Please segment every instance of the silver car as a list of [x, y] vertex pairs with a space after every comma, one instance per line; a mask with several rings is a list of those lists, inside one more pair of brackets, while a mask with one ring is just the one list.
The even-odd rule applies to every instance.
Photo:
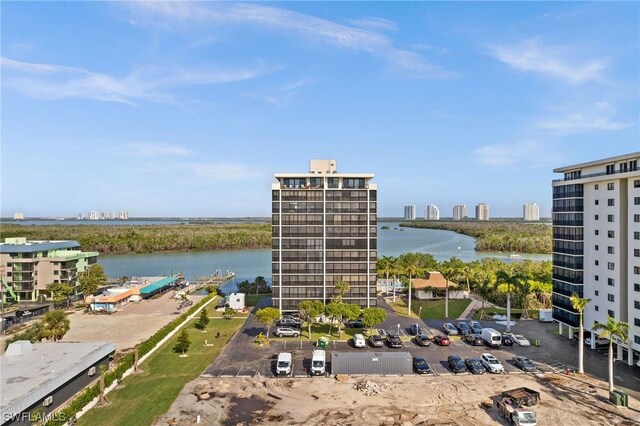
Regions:
[[457, 335], [459, 334], [458, 330], [453, 323], [445, 323], [443, 326], [443, 328], [444, 332], [448, 335]]

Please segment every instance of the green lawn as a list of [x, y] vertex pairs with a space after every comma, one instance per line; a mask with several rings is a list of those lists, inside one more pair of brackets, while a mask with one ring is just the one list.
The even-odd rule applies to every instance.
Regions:
[[[245, 320], [234, 319], [226, 321], [220, 320], [211, 321], [205, 334], [194, 328], [195, 320], [186, 325], [191, 339], [191, 347], [186, 358], [181, 358], [173, 350], [179, 332], [140, 366], [144, 373], [131, 375], [122, 381], [122, 388], [113, 391], [106, 396], [111, 404], [105, 407], [95, 407], [79, 419], [77, 425], [151, 425], [157, 417], [167, 412], [173, 402], [186, 383], [197, 378], [216, 357]], [[204, 347], [204, 339], [215, 345], [211, 347]], [[215, 335], [219, 331], [222, 335], [216, 340]]]
[[[490, 317], [495, 314], [506, 315], [506, 308], [490, 307], [485, 308], [485, 313], [486, 317]], [[522, 309], [517, 309], [511, 308], [511, 315], [513, 321], [519, 319], [522, 313]], [[528, 315], [530, 319], [537, 319], [539, 316], [539, 310], [529, 309], [528, 311]], [[474, 319], [479, 320], [480, 318], [480, 313], [478, 310], [474, 315]]]
[[269, 297], [272, 295], [270, 294], [262, 294], [254, 295], [246, 294], [245, 297], [245, 302], [246, 306], [252, 306], [250, 307], [256, 306], [257, 302], [263, 297]]
[[[413, 313], [409, 316], [406, 311], [408, 310], [407, 305], [403, 299], [397, 297], [396, 302], [391, 302], [392, 299], [388, 299], [388, 304], [394, 312], [401, 316], [414, 318], [418, 318], [417, 314]], [[416, 301], [412, 301], [412, 304]]]
[[[210, 306], [206, 308], [208, 313], [208, 317], [214, 318], [223, 317], [224, 311], [217, 311], [215, 307], [216, 306]], [[250, 312], [246, 312], [236, 311], [233, 316], [236, 317], [248, 317], [249, 313]]]
[[[445, 319], [445, 300], [412, 300], [412, 311], [417, 314], [419, 313], [422, 319]], [[469, 299], [451, 299], [449, 301], [448, 318], [453, 319], [457, 319], [465, 310], [472, 301]]]

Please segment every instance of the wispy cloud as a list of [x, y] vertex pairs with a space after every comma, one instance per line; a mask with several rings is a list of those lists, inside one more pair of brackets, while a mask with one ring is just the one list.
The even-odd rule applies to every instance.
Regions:
[[310, 79], [300, 79], [288, 83], [267, 91], [261, 92], [252, 92], [243, 94], [245, 97], [257, 99], [276, 106], [280, 106], [288, 104], [300, 91], [302, 89], [314, 83], [314, 81]]
[[519, 43], [508, 45], [494, 45], [489, 47], [490, 55], [504, 63], [520, 71], [527, 72], [534, 72], [563, 80], [573, 84], [580, 84], [592, 81], [604, 81], [603, 73], [607, 65], [606, 61], [602, 59], [596, 59], [579, 61], [572, 58], [572, 48], [541, 44], [539, 37]]
[[393, 21], [378, 17], [364, 17], [366, 18], [354, 19], [350, 19], [346, 21], [352, 25], [361, 28], [368, 29], [376, 31], [394, 31], [398, 29], [398, 25]]
[[129, 143], [121, 145], [118, 150], [119, 153], [132, 156], [145, 157], [172, 156], [182, 156], [189, 155], [190, 151], [183, 145], [178, 145], [162, 143], [155, 143], [141, 142], [139, 143]]
[[547, 117], [534, 122], [534, 127], [557, 134], [563, 135], [583, 133], [593, 131], [604, 131], [619, 130], [627, 128], [637, 124], [637, 122], [625, 122], [615, 119], [616, 108], [608, 102], [602, 101], [592, 105], [584, 105], [577, 107], [572, 111], [559, 114], [553, 117]]
[[474, 152], [478, 162], [486, 166], [493, 167], [506, 167], [520, 164], [530, 168], [536, 167], [552, 162], [549, 153], [549, 147], [537, 140], [527, 140], [504, 144], [497, 144], [487, 145], [477, 148]]
[[159, 102], [172, 102], [171, 90], [180, 87], [196, 85], [221, 84], [253, 79], [275, 70], [260, 63], [253, 68], [235, 69], [222, 68], [192, 69], [172, 66], [164, 67], [140, 67], [123, 77], [118, 77], [107, 74], [90, 71], [85, 69], [61, 65], [23, 62], [3, 57], [1, 63], [3, 70], [3, 84], [29, 97], [51, 100], [69, 98], [80, 98], [132, 104], [139, 100], [145, 100]]
[[[390, 38], [375, 31], [339, 24], [332, 21], [284, 9], [260, 5], [239, 3], [151, 2], [128, 2], [131, 12], [130, 22], [139, 25], [149, 25], [169, 29], [190, 29], [189, 24], [216, 25], [252, 25], [283, 32], [302, 38], [344, 49], [362, 51], [383, 59], [389, 64], [392, 70], [401, 70], [403, 76], [418, 78], [442, 78], [455, 76], [455, 74], [427, 61], [425, 57], [420, 54], [396, 47]], [[379, 27], [384, 23], [388, 27], [392, 23], [382, 20], [375, 20]]]
[[190, 170], [200, 177], [212, 181], [232, 181], [249, 179], [260, 175], [255, 169], [243, 164], [225, 163], [184, 163], [179, 166]]

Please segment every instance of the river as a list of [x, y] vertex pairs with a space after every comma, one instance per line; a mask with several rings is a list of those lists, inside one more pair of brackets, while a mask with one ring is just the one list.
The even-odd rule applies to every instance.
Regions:
[[[202, 252], [187, 252], [100, 256], [99, 263], [103, 265], [108, 276], [112, 277], [129, 276], [148, 276], [167, 275], [180, 272], [184, 273], [188, 280], [212, 274], [218, 268], [224, 272], [230, 270], [236, 273], [236, 279], [222, 288], [226, 291], [233, 290], [236, 283], [245, 279], [252, 280], [257, 276], [265, 276], [270, 282], [271, 270], [271, 249], [247, 249], [241, 250]], [[465, 261], [472, 261], [487, 257], [496, 257], [505, 261], [514, 261], [508, 254], [500, 253], [476, 252], [474, 238], [450, 231], [414, 228], [400, 228], [397, 223], [383, 223], [378, 226], [378, 256], [396, 256], [409, 252], [431, 253], [440, 262], [456, 256]], [[516, 259], [551, 260], [551, 255], [535, 254], [524, 254]], [[384, 226], [390, 229], [380, 229]]]

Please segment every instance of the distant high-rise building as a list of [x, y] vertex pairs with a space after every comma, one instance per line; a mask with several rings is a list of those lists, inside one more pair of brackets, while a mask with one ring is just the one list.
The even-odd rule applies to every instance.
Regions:
[[126, 211], [121, 211], [120, 213], [119, 211], [118, 218], [121, 220], [128, 220], [128, 212]]
[[100, 218], [100, 213], [96, 211], [90, 211], [88, 216], [89, 220], [99, 220]]
[[455, 205], [453, 208], [453, 219], [457, 221], [462, 220], [468, 217], [468, 213], [467, 206], [465, 205]]
[[[552, 292], [553, 319], [559, 323], [560, 332], [564, 326], [568, 326], [570, 338], [583, 323], [585, 329], [591, 332], [593, 349], [595, 345], [594, 334], [600, 334], [599, 330], [592, 329], [597, 324], [606, 324], [609, 318], [629, 323], [629, 338], [624, 340], [614, 339], [617, 346], [616, 360], [625, 360], [631, 365], [640, 352], [640, 151], [629, 154], [558, 168], [554, 172], [563, 174], [563, 178], [552, 181], [553, 211], [553, 263]], [[573, 306], [569, 297], [575, 293], [581, 298], [590, 299], [582, 316]]]
[[535, 203], [525, 203], [523, 206], [523, 220], [526, 221], [539, 221], [540, 216], [539, 215], [539, 206]]
[[489, 219], [489, 205], [484, 203], [480, 203], [476, 205], [476, 220], [483, 221], [488, 221]]
[[404, 208], [404, 220], [415, 220], [416, 218], [416, 206], [414, 205], [405, 205]]
[[25, 218], [24, 214], [19, 212], [15, 213], [14, 212], [13, 219], [16, 220], [24, 220]]
[[433, 204], [429, 204], [426, 206], [425, 213], [425, 219], [428, 220], [439, 220], [440, 218], [440, 214], [438, 206]]
[[358, 305], [364, 308], [376, 306], [377, 214], [377, 185], [369, 181], [375, 176], [369, 173], [338, 173], [335, 160], [311, 160], [309, 173], [275, 173], [276, 182], [272, 186], [272, 274], [273, 306], [283, 311], [296, 311], [298, 303], [304, 300], [319, 300], [324, 304], [329, 302], [337, 295], [334, 287], [337, 282], [346, 281], [351, 288], [343, 297], [344, 302]]
[[83, 220], [84, 218], [84, 214], [82, 213], [78, 213], [77, 218], [77, 220]]

